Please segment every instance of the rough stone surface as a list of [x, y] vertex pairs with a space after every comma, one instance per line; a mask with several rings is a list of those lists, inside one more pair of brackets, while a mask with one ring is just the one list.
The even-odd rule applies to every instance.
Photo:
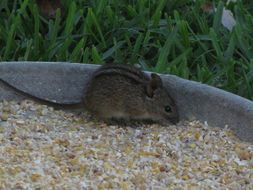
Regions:
[[[170, 75], [162, 75], [162, 78], [171, 95], [176, 102], [181, 119], [190, 119], [195, 118], [203, 122], [206, 121], [212, 126], [223, 127], [228, 124], [234, 131], [237, 136], [242, 140], [253, 142], [253, 102], [233, 94], [199, 83], [186, 80]], [[2, 62], [0, 65], [0, 78], [6, 81], [18, 89], [40, 98], [54, 100], [59, 103], [76, 103], [81, 102], [84, 93], [87, 80], [91, 74], [97, 67], [96, 65], [90, 65], [67, 63], [29, 62]], [[0, 83], [0, 101], [5, 100], [18, 100], [26, 98]]]

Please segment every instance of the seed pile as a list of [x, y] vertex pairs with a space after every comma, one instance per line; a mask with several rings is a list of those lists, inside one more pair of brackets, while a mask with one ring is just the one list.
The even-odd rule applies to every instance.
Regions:
[[87, 114], [77, 114], [55, 110], [49, 107], [27, 100], [19, 102], [0, 102], [0, 189], [133, 189], [145, 190], [150, 188], [158, 190], [169, 189], [209, 190], [214, 189], [244, 189], [249, 190], [253, 189], [253, 145], [237, 140], [229, 129], [210, 128], [209, 126], [198, 121], [189, 121], [177, 125], [163, 126], [156, 124], [142, 125], [138, 127], [109, 125], [87, 119]]

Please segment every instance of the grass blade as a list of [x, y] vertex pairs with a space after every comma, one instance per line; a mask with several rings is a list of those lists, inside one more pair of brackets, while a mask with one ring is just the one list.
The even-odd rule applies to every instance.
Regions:
[[212, 43], [218, 57], [222, 57], [222, 51], [219, 44], [216, 33], [215, 34], [214, 29], [211, 29], [210, 32], [210, 36], [212, 40]]
[[104, 37], [101, 29], [97, 19], [91, 8], [89, 8], [88, 11], [88, 15], [87, 19], [90, 20], [91, 18], [92, 23], [96, 28], [100, 36], [103, 46], [106, 47], [106, 45]]
[[89, 49], [90, 48], [86, 47], [84, 52], [83, 57], [82, 63], [84, 63], [88, 64], [89, 62]]
[[160, 21], [161, 16], [161, 12], [163, 9], [165, 5], [166, 0], [165, 2], [165, 0], [160, 0], [155, 12], [151, 19], [153, 22], [153, 23], [152, 27], [155, 28], [157, 27]]
[[72, 52], [70, 56], [70, 61], [75, 62], [79, 62], [81, 60], [79, 56], [80, 56], [81, 53], [84, 46], [84, 39], [82, 38]]
[[74, 18], [76, 11], [77, 8], [75, 2], [71, 2], [71, 3], [68, 10], [68, 15], [66, 21], [66, 25], [64, 31], [64, 36], [66, 36], [66, 37], [70, 35], [74, 28]]
[[166, 70], [167, 64], [167, 58], [170, 52], [170, 49], [174, 42], [174, 40], [176, 40], [177, 29], [173, 29], [175, 30], [172, 30], [171, 34], [168, 36], [164, 46], [163, 47], [160, 53], [156, 66], [154, 70], [156, 72], [164, 72]]
[[213, 29], [215, 33], [219, 33], [218, 32], [221, 26], [221, 20], [223, 11], [224, 3], [221, 1], [220, 0], [217, 8], [217, 11], [215, 13], [213, 23]]
[[92, 49], [92, 54], [93, 64], [103, 65], [104, 63], [95, 46], [93, 46]]

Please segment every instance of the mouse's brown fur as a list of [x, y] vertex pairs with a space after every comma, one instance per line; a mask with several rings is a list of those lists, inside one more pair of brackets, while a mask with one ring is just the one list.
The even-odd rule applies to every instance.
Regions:
[[100, 118], [107, 119], [115, 118], [113, 119], [138, 120], [151, 120], [156, 121], [165, 119], [173, 123], [178, 122], [179, 118], [176, 106], [174, 102], [166, 90], [163, 86], [161, 78], [156, 74], [152, 72], [151, 77], [132, 66], [124, 64], [108, 64], [101, 67], [94, 72], [88, 84], [85, 97], [84, 98], [85, 107], [91, 112]]

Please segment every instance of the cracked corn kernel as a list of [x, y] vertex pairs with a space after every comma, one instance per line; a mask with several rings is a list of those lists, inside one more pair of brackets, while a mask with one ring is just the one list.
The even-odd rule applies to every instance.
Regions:
[[243, 151], [241, 151], [237, 153], [239, 158], [242, 160], [251, 160], [251, 159], [253, 156], [253, 154], [249, 152]]
[[18, 125], [24, 125], [25, 123], [25, 121], [23, 120], [17, 120], [16, 123]]
[[18, 102], [0, 102], [0, 115], [7, 114], [5, 122], [0, 117], [0, 189], [104, 189], [108, 188], [115, 189], [194, 189], [235, 189], [239, 187], [242, 189], [251, 190], [253, 186], [253, 145], [240, 141], [233, 136], [231, 131], [227, 127], [223, 129], [213, 128], [196, 120], [166, 127], [155, 124], [147, 125], [141, 124], [136, 128], [129, 126], [120, 127], [86, 119], [90, 118], [85, 112], [78, 114], [56, 110], [49, 107], [40, 105], [28, 100]]
[[197, 145], [193, 143], [192, 144], [188, 144], [189, 147], [192, 148], [196, 148]]
[[182, 175], [182, 179], [185, 180], [189, 180], [190, 179], [188, 175], [184, 175], [183, 177]]
[[120, 184], [120, 188], [124, 189], [125, 190], [131, 189], [131, 184], [128, 182], [124, 182]]
[[9, 119], [9, 114], [3, 113], [5, 114], [1, 114], [0, 117], [3, 121], [7, 121], [8, 117]]
[[37, 182], [42, 180], [42, 175], [40, 174], [32, 174], [30, 177], [32, 182]]
[[149, 156], [160, 157], [161, 155], [157, 153], [153, 152], [142, 152], [141, 155], [144, 156]]

